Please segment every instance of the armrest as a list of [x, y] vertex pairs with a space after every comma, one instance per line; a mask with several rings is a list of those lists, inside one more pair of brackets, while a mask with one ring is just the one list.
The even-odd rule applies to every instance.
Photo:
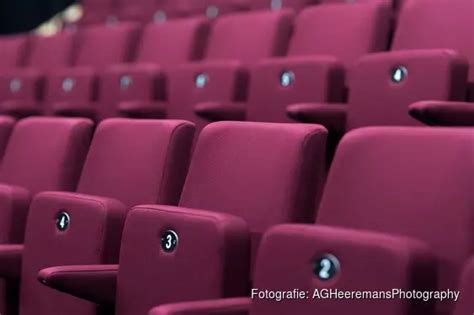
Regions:
[[40, 271], [38, 275], [38, 280], [43, 284], [49, 287], [57, 290], [77, 297], [86, 300], [99, 304], [115, 304], [116, 287], [118, 271], [118, 265], [78, 265], [76, 266], [63, 266], [47, 268]]
[[289, 117], [295, 120], [308, 123], [320, 124], [326, 127], [331, 132], [335, 132], [339, 134], [343, 134], [346, 128], [347, 109], [347, 105], [343, 104], [315, 103], [303, 103], [299, 104], [292, 104], [287, 107], [287, 113]]
[[48, 76], [47, 98], [59, 102], [68, 101], [81, 102], [86, 103], [97, 98], [98, 86], [97, 74], [94, 68], [88, 67], [75, 67], [77, 68], [60, 69], [53, 72]]
[[22, 258], [24, 247], [23, 245], [0, 245], [0, 277], [11, 280], [19, 280], [21, 275]]
[[157, 64], [139, 64], [125, 64], [113, 66], [102, 73], [100, 77], [101, 89], [121, 100], [141, 100], [166, 99], [166, 78], [163, 69]]
[[29, 206], [31, 202], [31, 195], [29, 191], [21, 187], [2, 184], [0, 184], [0, 243], [22, 243], [24, 238], [25, 229]]
[[20, 69], [5, 73], [0, 74], [0, 92], [2, 96], [2, 100], [24, 100], [33, 101], [41, 99], [43, 95], [42, 95], [45, 77], [43, 73], [33, 68], [26, 68], [24, 69]]
[[[167, 71], [170, 89], [170, 95], [186, 98], [191, 95], [193, 100], [208, 101], [208, 100], [217, 101], [242, 101], [246, 99], [248, 85], [249, 75], [247, 67], [239, 61], [229, 60], [221, 60], [223, 61], [202, 62], [183, 64], [175, 68], [171, 68]], [[183, 94], [183, 84], [187, 84], [185, 92]], [[201, 80], [197, 80], [199, 75], [201, 75]]]
[[165, 305], [154, 308], [149, 312], [149, 315], [210, 315], [208, 314], [217, 315], [248, 315], [251, 303], [251, 298], [229, 298], [226, 299], [202, 301], [178, 303]]
[[6, 101], [1, 102], [1, 112], [16, 117], [23, 117], [42, 114], [44, 110], [41, 103], [34, 100], [19, 100], [21, 99], [15, 100], [11, 99]]
[[409, 110], [410, 115], [416, 119], [428, 125], [437, 126], [474, 126], [474, 103], [455, 102], [443, 101], [421, 101], [410, 105]]
[[157, 118], [159, 119], [166, 118], [166, 110], [167, 104], [166, 102], [154, 101], [150, 100], [150, 101], [143, 100], [145, 101], [135, 100], [137, 101], [124, 101], [119, 103], [118, 108], [119, 113], [123, 116], [134, 118]]
[[202, 102], [195, 105], [195, 113], [199, 116], [210, 121], [219, 121], [228, 120], [237, 121], [241, 121], [245, 120], [246, 114], [246, 108], [244, 103], [230, 102], [231, 103], [217, 102]]
[[85, 77], [92, 76], [96, 75], [96, 72], [94, 68], [85, 66], [80, 66], [78, 67], [62, 68], [54, 70], [55, 71], [50, 72], [51, 77], [52, 76], [59, 77]]

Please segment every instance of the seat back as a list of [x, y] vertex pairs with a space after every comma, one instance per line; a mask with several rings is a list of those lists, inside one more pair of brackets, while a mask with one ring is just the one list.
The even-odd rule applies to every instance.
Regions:
[[189, 122], [168, 120], [164, 121], [123, 119], [118, 118], [106, 120], [100, 124], [95, 134], [78, 186], [77, 192], [81, 193], [101, 196], [120, 200], [129, 207], [139, 204], [155, 203], [164, 204], [176, 204], [179, 198], [187, 169], [191, 144], [193, 140], [194, 130], [193, 126]]
[[[339, 102], [344, 100], [345, 94], [345, 82], [344, 77], [350, 75], [350, 70], [357, 59], [365, 54], [377, 51], [382, 51], [388, 47], [388, 43], [390, 24], [390, 8], [382, 4], [341, 4], [313, 6], [304, 10], [297, 16], [294, 32], [290, 44], [287, 60], [266, 60], [258, 64], [252, 71], [252, 79], [249, 95], [247, 119], [253, 121], [289, 122], [286, 112], [286, 107], [290, 104], [304, 102]], [[284, 75], [291, 75], [292, 81], [283, 86]], [[314, 58], [320, 61], [315, 63]]]
[[86, 119], [37, 118], [28, 118], [17, 122], [6, 149], [0, 172], [0, 182], [26, 188], [33, 194], [48, 190], [59, 190], [70, 191], [75, 189], [76, 185], [89, 144], [92, 131], [92, 122]]
[[2, 72], [16, 68], [24, 65], [26, 61], [27, 54], [28, 36], [18, 35], [20, 36], [2, 36], [0, 39], [0, 54], [2, 57], [0, 60], [0, 69]]
[[[453, 3], [442, 0], [408, 1], [402, 9], [391, 53], [364, 57], [355, 68], [351, 82], [347, 128], [352, 129], [365, 126], [382, 125], [422, 125], [408, 115], [408, 106], [415, 102], [425, 100], [444, 100], [463, 101], [466, 97], [466, 80], [468, 75], [464, 60], [472, 54], [472, 37], [467, 30], [472, 28], [474, 22], [473, 0], [463, 0]], [[438, 25], [441, 19], [443, 26]]]
[[209, 25], [203, 18], [189, 18], [187, 19], [181, 19], [171, 20], [166, 23], [160, 24], [151, 24], [145, 28], [138, 50], [138, 55], [135, 62], [150, 63], [155, 63], [165, 67], [178, 65], [184, 63], [198, 60], [202, 58], [205, 48]]
[[76, 34], [66, 31], [56, 35], [46, 37], [38, 36], [34, 36], [31, 41], [31, 47], [28, 66], [33, 67], [36, 69], [47, 71], [55, 68], [66, 67], [72, 64], [75, 35]]
[[199, 137], [179, 204], [182, 207], [210, 210], [239, 216], [247, 221], [253, 238], [253, 252], [255, 252], [262, 233], [271, 226], [283, 222], [307, 222], [312, 218], [319, 199], [314, 197], [314, 192], [319, 193], [324, 180], [326, 130], [316, 125], [251, 123], [247, 122], [219, 122], [207, 126]]
[[[126, 221], [121, 249], [117, 288], [116, 315], [146, 314], [154, 306], [173, 302], [208, 299], [245, 295], [248, 291], [248, 267], [249, 241], [246, 223], [240, 218], [217, 213], [161, 206], [140, 206], [131, 211]], [[196, 240], [203, 241], [197, 244]]]
[[78, 35], [79, 47], [75, 61], [75, 66], [88, 66], [98, 68], [103, 68], [114, 64], [123, 63], [131, 60], [138, 33], [137, 25], [132, 23], [119, 23], [119, 24], [108, 26], [104, 25], [88, 26], [82, 29]]
[[81, 3], [83, 7], [83, 15], [79, 23], [82, 25], [103, 24], [112, 19], [116, 11], [116, 0], [82, 0]]
[[[418, 239], [428, 244], [439, 260], [439, 290], [456, 289], [460, 271], [465, 260], [472, 255], [472, 229], [470, 225], [474, 216], [474, 202], [472, 191], [474, 172], [474, 129], [440, 129], [397, 127], [372, 127], [354, 131], [347, 135], [340, 144], [333, 162], [317, 218], [318, 224], [379, 232]], [[441, 309], [446, 312], [446, 305], [441, 305]], [[440, 233], [440, 231], [450, 231], [450, 233]]]
[[28, 221], [22, 265], [22, 277], [20, 286], [20, 313], [25, 315], [40, 314], [53, 314], [92, 315], [96, 314], [96, 305], [58, 292], [41, 285], [37, 279], [39, 271], [48, 267], [79, 264], [117, 264], [123, 226], [127, 212], [133, 205], [151, 203], [177, 203], [187, 168], [187, 164], [194, 131], [192, 124], [182, 121], [133, 120], [129, 119], [110, 119], [102, 122], [96, 130], [89, 153], [86, 160], [76, 193], [47, 192], [40, 194], [33, 200]]
[[385, 4], [376, 2], [368, 4], [367, 3], [347, 5], [324, 5], [311, 7], [302, 11], [296, 20], [294, 33], [290, 43], [288, 56], [317, 55], [327, 55], [334, 56], [346, 66], [349, 67], [363, 55], [370, 53], [387, 50], [389, 42], [390, 20], [390, 8]]
[[281, 56], [286, 53], [288, 42], [291, 32], [292, 14], [286, 10], [279, 12], [255, 12], [235, 14], [224, 16], [216, 21], [211, 29], [207, 51], [205, 57], [206, 60], [238, 60], [244, 63], [253, 63], [263, 58], [275, 56]]

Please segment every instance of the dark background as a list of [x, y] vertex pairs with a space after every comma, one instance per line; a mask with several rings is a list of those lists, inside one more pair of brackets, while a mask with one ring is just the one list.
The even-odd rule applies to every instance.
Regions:
[[6, 34], [29, 31], [35, 28], [45, 21], [49, 20], [53, 16], [57, 13], [62, 11], [68, 6], [77, 1], [73, 0], [0, 0], [0, 34]]

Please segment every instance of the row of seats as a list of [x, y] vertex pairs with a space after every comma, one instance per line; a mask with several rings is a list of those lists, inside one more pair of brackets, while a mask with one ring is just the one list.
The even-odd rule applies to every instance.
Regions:
[[364, 4], [316, 6], [302, 11], [295, 20], [289, 11], [232, 14], [219, 18], [211, 25], [204, 19], [182, 19], [145, 27], [134, 58], [132, 49], [137, 40], [138, 29], [135, 24], [121, 23], [113, 27], [86, 27], [75, 34], [66, 33], [50, 38], [35, 38], [27, 67], [11, 69], [27, 41], [23, 38], [4, 39], [0, 45], [5, 52], [0, 79], [0, 107], [3, 113], [20, 117], [37, 114], [91, 117], [98, 120], [115, 116], [184, 119], [195, 122], [199, 131], [207, 123], [220, 120], [241, 120], [283, 122], [298, 121], [324, 124], [334, 136], [358, 127], [374, 125], [419, 125], [416, 119], [432, 125], [474, 125], [473, 104], [464, 102], [473, 100], [472, 42], [473, 0], [418, 0], [403, 7], [390, 52], [379, 52], [387, 49], [390, 26], [390, 11], [384, 4]]
[[211, 19], [226, 14], [244, 11], [257, 10], [277, 10], [289, 8], [298, 11], [312, 5], [361, 2], [362, 3], [368, 3], [383, 2], [388, 4], [397, 11], [405, 1], [393, 0], [324, 0], [211, 0], [106, 0], [82, 0], [84, 14], [79, 24], [110, 23], [115, 23], [119, 21], [129, 21], [148, 22], [152, 21], [161, 23], [170, 18], [176, 18], [194, 16], [204, 16]]
[[[1, 194], [0, 241], [1, 312], [8, 315], [49, 314], [93, 315], [102, 312], [121, 315], [142, 314], [157, 306], [150, 314], [214, 314], [236, 310], [243, 314], [348, 314], [444, 314], [467, 315], [466, 310], [472, 310], [472, 262], [471, 225], [474, 208], [472, 189], [474, 174], [474, 129], [462, 128], [373, 127], [351, 131], [340, 143], [323, 192], [326, 177], [325, 154], [327, 131], [320, 125], [241, 122], [222, 122], [210, 124], [201, 133], [190, 160], [194, 128], [190, 122], [171, 120], [139, 120], [119, 118], [106, 120], [99, 124], [90, 142], [93, 124], [86, 118], [38, 118], [21, 119], [13, 128], [0, 168]], [[464, 287], [461, 303], [408, 300], [367, 301], [333, 301], [248, 299], [250, 286], [263, 290], [294, 290], [311, 291], [317, 288], [337, 288], [341, 290], [444, 290]], [[162, 304], [203, 300], [213, 300], [166, 306]], [[458, 281], [466, 264], [465, 281]], [[15, 298], [19, 293], [19, 314]]]

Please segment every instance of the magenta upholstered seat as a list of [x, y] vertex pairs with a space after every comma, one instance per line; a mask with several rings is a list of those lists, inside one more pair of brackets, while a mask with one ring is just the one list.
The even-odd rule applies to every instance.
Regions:
[[[31, 198], [37, 193], [47, 190], [61, 190], [70, 191], [75, 189], [82, 165], [88, 149], [92, 130], [92, 122], [84, 119], [30, 118], [17, 123], [9, 140], [1, 166], [0, 173], [0, 244], [8, 244], [23, 243], [26, 219]], [[0, 312], [10, 314], [14, 309], [7, 310], [13, 303], [6, 303], [4, 281], [0, 285]], [[12, 120], [1, 118], [1, 137], [3, 138], [3, 132], [11, 130]], [[6, 139], [2, 139], [2, 147], [4, 147]], [[9, 297], [13, 299], [14, 291]]]
[[288, 57], [268, 59], [255, 66], [251, 73], [252, 83], [250, 89], [246, 116], [247, 120], [262, 121], [287, 122], [291, 121], [286, 114], [286, 106], [293, 103], [306, 102], [333, 102], [342, 101], [345, 97], [345, 77], [350, 77], [350, 70], [357, 59], [365, 54], [387, 49], [390, 26], [390, 8], [386, 5], [378, 4], [330, 5], [313, 6], [302, 11], [296, 20], [294, 33], [289, 48]]
[[0, 110], [5, 113], [17, 116], [23, 116], [41, 113], [42, 109], [37, 103], [42, 101], [42, 98], [45, 87], [45, 75], [53, 70], [70, 66], [72, 61], [74, 46], [74, 34], [70, 32], [64, 32], [57, 35], [47, 37], [39, 36], [32, 36], [30, 40], [30, 47], [25, 68], [2, 72], [0, 76]]
[[[109, 107], [108, 114], [112, 116], [119, 116], [118, 107], [123, 115], [127, 116], [130, 104], [144, 101], [151, 102], [158, 100], [164, 100], [166, 96], [166, 69], [185, 63], [201, 59], [205, 49], [209, 26], [207, 20], [203, 18], [187, 18], [171, 20], [165, 23], [148, 25], [143, 32], [137, 51], [137, 56], [132, 64], [125, 64], [113, 66], [105, 71], [101, 76], [98, 106]], [[141, 112], [135, 107], [131, 107], [130, 116], [141, 116]], [[154, 115], [147, 115], [153, 108], [144, 115], [149, 117]], [[160, 108], [156, 106], [155, 110], [159, 112]], [[155, 117], [161, 117], [158, 113]]]
[[16, 36], [2, 36], [0, 39], [0, 71], [4, 72], [5, 71], [11, 70], [24, 65], [26, 61], [27, 54], [28, 40], [28, 36], [22, 35], [18, 35]]
[[[98, 126], [75, 193], [53, 192], [45, 192], [40, 194], [33, 200], [28, 219], [24, 246], [15, 249], [10, 245], [0, 246], [0, 265], [5, 265], [6, 270], [0, 270], [0, 275], [5, 278], [16, 279], [21, 275], [20, 288], [20, 314], [95, 314], [95, 306], [43, 287], [37, 280], [37, 274], [43, 268], [59, 265], [84, 264], [104, 264], [117, 263], [122, 230], [126, 213], [134, 204], [145, 203], [177, 204], [184, 180], [194, 129], [191, 123], [180, 121], [133, 120], [125, 119], [111, 119], [103, 122]], [[8, 262], [8, 254], [13, 249], [17, 250], [13, 261]], [[18, 268], [20, 262], [22, 267], [21, 272]]]
[[83, 15], [79, 23], [81, 25], [103, 24], [107, 22], [111, 22], [115, 21], [116, 17], [116, 13], [117, 9], [116, 0], [82, 0], [81, 3], [83, 7]]
[[[472, 102], [474, 101], [474, 44], [471, 30], [474, 26], [474, 1], [470, 0], [460, 0], [462, 1], [440, 3], [435, 6], [426, 7], [409, 2], [406, 6], [411, 6], [410, 14], [406, 14], [404, 22], [410, 25], [411, 32], [406, 28], [404, 33], [399, 34], [398, 46], [404, 49], [429, 48], [447, 48], [454, 49], [466, 58], [469, 62], [468, 87], [468, 94], [466, 99], [469, 103], [446, 102], [426, 103], [414, 106], [410, 108], [410, 114], [415, 118], [422, 122], [430, 125], [451, 126], [474, 126], [474, 107]], [[449, 25], [449, 32], [437, 22], [440, 16], [444, 16], [444, 20], [443, 25]], [[423, 36], [428, 33], [433, 34], [441, 34], [438, 36]], [[419, 19], [425, 22], [423, 24], [419, 23]], [[454, 32], [457, 36], [451, 36]]]
[[[319, 126], [312, 125], [223, 122], [209, 125], [203, 131], [198, 141], [178, 207], [164, 206], [141, 206], [132, 211], [127, 219], [118, 266], [82, 266], [87, 278], [81, 276], [81, 266], [44, 269], [39, 276], [47, 285], [98, 303], [116, 303], [116, 314], [146, 314], [151, 307], [160, 304], [195, 299], [206, 299], [219, 296], [226, 297], [246, 294], [249, 283], [249, 267], [263, 232], [273, 225], [284, 222], [308, 222], [312, 220], [325, 172], [325, 143], [326, 131]], [[117, 297], [113, 291], [99, 288], [110, 288], [110, 274], [114, 269], [117, 274]], [[170, 248], [174, 240], [178, 243], [176, 250], [168, 253], [160, 248], [160, 239], [167, 244], [169, 236]], [[90, 283], [87, 287], [77, 285], [81, 283]]]
[[[461, 101], [465, 99], [468, 64], [466, 57], [467, 46], [472, 42], [472, 36], [468, 30], [472, 28], [474, 18], [473, 0], [459, 0], [454, 3], [442, 0], [420, 0], [408, 2], [402, 9], [391, 52], [374, 54], [362, 58], [355, 67], [349, 86], [350, 92], [348, 105], [316, 104], [296, 104], [288, 108], [289, 115], [296, 120], [333, 125], [333, 131], [339, 133], [364, 126], [383, 125], [421, 125], [409, 115], [409, 105], [417, 101], [434, 100], [454, 100]], [[443, 28], [438, 24], [443, 19]], [[452, 36], [451, 31], [455, 32], [457, 36]]]
[[97, 97], [98, 84], [97, 79], [97, 75], [106, 68], [114, 64], [123, 63], [131, 60], [134, 47], [137, 39], [138, 31], [137, 25], [130, 23], [121, 23], [113, 26], [91, 26], [82, 28], [77, 35], [79, 43], [79, 47], [74, 62], [73, 67], [54, 71], [48, 77], [48, 87], [46, 91], [45, 100], [53, 107], [50, 111], [57, 115], [70, 116], [94, 116], [95, 112], [93, 104]]
[[[437, 129], [406, 127], [373, 127], [352, 131], [342, 140], [333, 163], [316, 220], [316, 225], [284, 225], [271, 229], [263, 238], [257, 260], [253, 287], [262, 290], [292, 290], [296, 288], [309, 293], [311, 299], [297, 300], [285, 299], [281, 302], [259, 298], [186, 303], [158, 308], [151, 315], [236, 314], [262, 315], [267, 314], [371, 314], [407, 315], [412, 314], [450, 314], [453, 305], [447, 300], [438, 304], [414, 299], [328, 299], [313, 299], [315, 290], [336, 289], [344, 291], [431, 290], [457, 289], [461, 271], [466, 260], [472, 257], [472, 224], [474, 215], [474, 201], [472, 193], [472, 181], [474, 177], [474, 129]], [[465, 280], [465, 302], [472, 303], [471, 280]], [[468, 315], [472, 308], [465, 312], [459, 313]], [[468, 269], [464, 278], [470, 277]]]
[[470, 259], [466, 264], [464, 270], [461, 280], [460, 292], [461, 296], [460, 300], [456, 306], [453, 315], [461, 315], [468, 314], [473, 311], [474, 291], [474, 259]]
[[277, 12], [257, 11], [249, 13], [230, 14], [217, 19], [213, 24], [211, 30], [205, 57], [203, 62], [183, 65], [169, 72], [169, 90], [168, 101], [169, 105], [166, 109], [166, 117], [191, 120], [197, 124], [197, 131], [210, 121], [196, 115], [196, 104], [205, 101], [219, 101], [228, 102], [246, 99], [248, 80], [248, 66], [264, 58], [285, 55], [291, 31], [292, 15], [290, 11], [282, 10]]

